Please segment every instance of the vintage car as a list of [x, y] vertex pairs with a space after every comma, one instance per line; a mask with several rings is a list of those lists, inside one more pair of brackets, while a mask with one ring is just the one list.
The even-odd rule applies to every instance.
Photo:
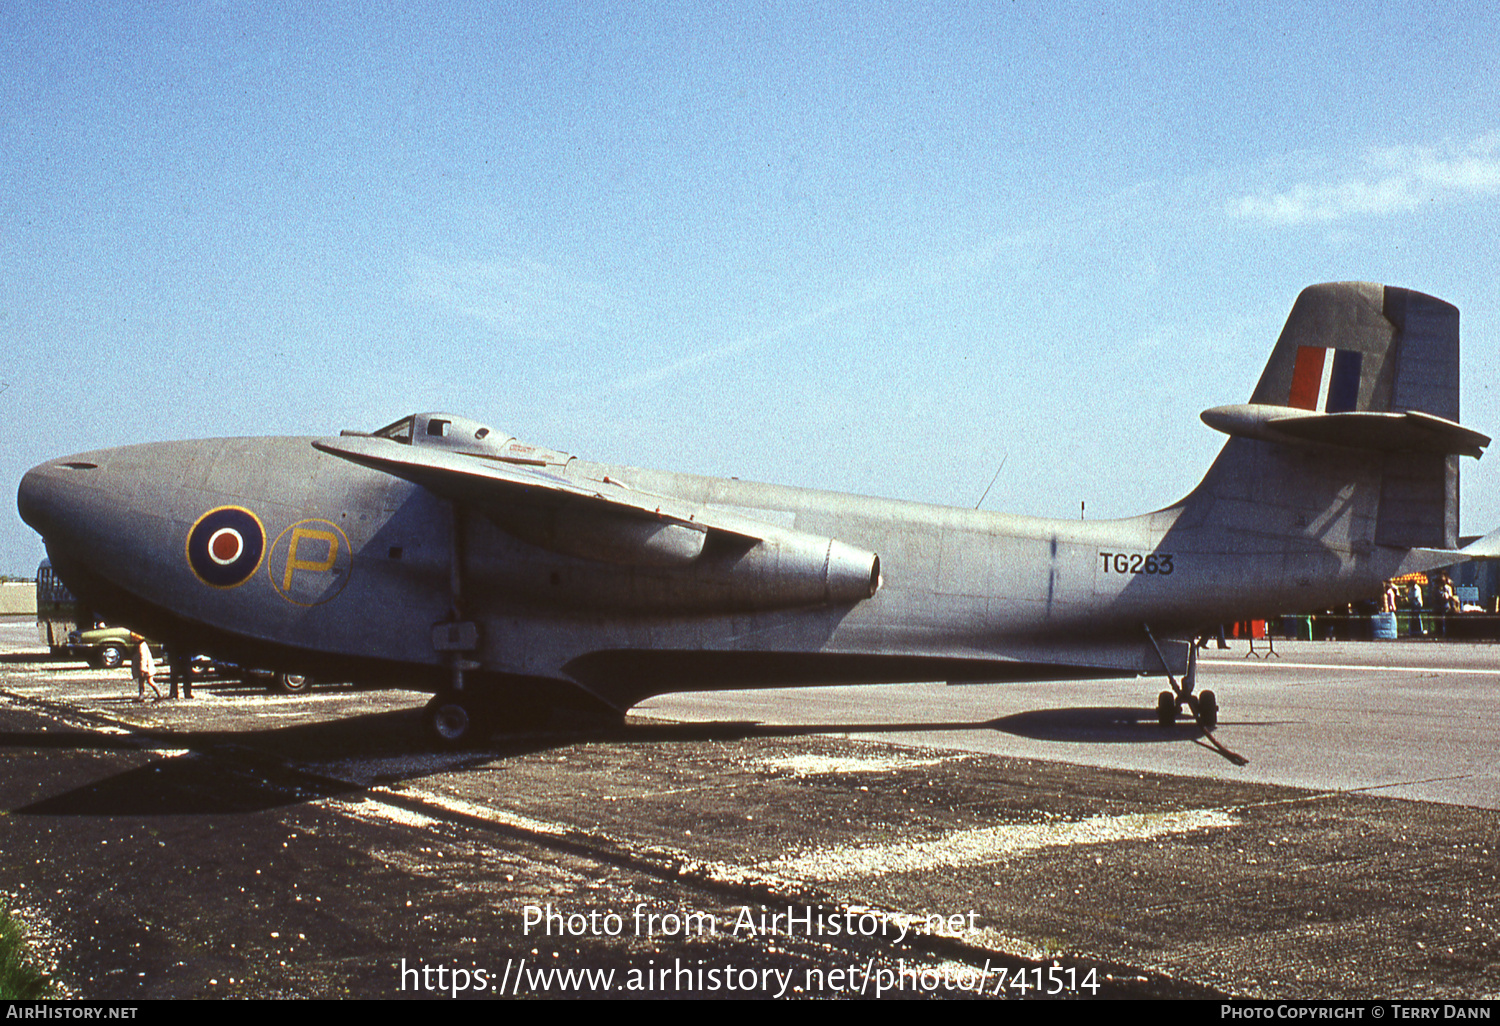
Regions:
[[[69, 632], [66, 653], [82, 658], [96, 669], [113, 669], [122, 666], [128, 659], [133, 646], [132, 633], [128, 628], [107, 626], [84, 631]], [[246, 668], [227, 663], [220, 663], [203, 656], [195, 656], [192, 661], [193, 674], [197, 677], [239, 678], [247, 682], [264, 682], [269, 691], [287, 694], [301, 693], [308, 690], [314, 683], [312, 678], [301, 674]], [[160, 643], [147, 640], [155, 659], [163, 659], [163, 647]]]
[[[118, 668], [126, 662], [133, 646], [131, 630], [121, 627], [100, 627], [88, 630], [69, 632], [65, 651], [72, 656], [82, 658], [95, 668], [104, 669]], [[154, 657], [161, 658], [162, 650], [159, 643], [149, 642]]]

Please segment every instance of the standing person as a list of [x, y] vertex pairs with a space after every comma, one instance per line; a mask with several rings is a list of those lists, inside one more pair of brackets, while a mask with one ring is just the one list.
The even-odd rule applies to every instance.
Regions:
[[1387, 581], [1385, 587], [1382, 604], [1382, 612], [1387, 613], [1395, 613], [1397, 610], [1397, 593], [1395, 585], [1393, 581]]
[[148, 684], [155, 695], [155, 701], [160, 701], [163, 697], [154, 680], [155, 664], [147, 642], [141, 635], [133, 633], [129, 636], [134, 645], [132, 652], [132, 669], [138, 684], [138, 703], [145, 701], [145, 689]]
[[192, 699], [191, 656], [184, 654], [186, 650], [170, 646], [164, 653], [168, 663], [169, 675], [169, 698], [176, 700], [179, 696], [179, 683], [182, 690], [182, 697]]
[[1415, 581], [1411, 584], [1410, 595], [1410, 602], [1412, 613], [1412, 627], [1411, 632], [1413, 636], [1425, 636], [1426, 632], [1423, 626], [1421, 616], [1424, 604], [1424, 598], [1420, 583]]
[[1446, 639], [1448, 632], [1448, 616], [1461, 611], [1454, 587], [1450, 578], [1445, 572], [1440, 578], [1440, 583], [1437, 603], [1442, 614], [1441, 625], [1441, 634]]

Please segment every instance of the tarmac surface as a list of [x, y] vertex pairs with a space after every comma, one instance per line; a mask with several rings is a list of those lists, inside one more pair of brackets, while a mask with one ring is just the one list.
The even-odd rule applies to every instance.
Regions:
[[1157, 723], [1153, 698], [1165, 681], [1154, 679], [948, 687], [942, 684], [831, 688], [663, 696], [638, 705], [636, 716], [709, 722], [731, 716], [764, 724], [838, 729], [855, 736], [955, 750], [1196, 776], [1207, 774], [1323, 790], [1354, 791], [1500, 809], [1500, 761], [1495, 758], [1495, 732], [1500, 723], [1500, 645], [1411, 640], [1396, 642], [1277, 642], [1273, 650], [1259, 641], [1252, 656], [1245, 641], [1204, 652], [1198, 676], [1198, 689], [1215, 689], [1222, 709], [1216, 737], [1250, 761], [1225, 773], [1187, 727], [1162, 732]]
[[601, 733], [503, 736], [469, 753], [431, 754], [419, 730], [424, 695], [333, 686], [286, 698], [231, 681], [198, 686], [194, 700], [137, 705], [127, 671], [95, 671], [47, 656], [28, 620], [0, 624], [0, 895], [26, 927], [64, 995], [95, 999], [190, 997], [795, 996], [1002, 996], [1476, 999], [1500, 996], [1500, 806], [1487, 737], [1499, 649], [1479, 645], [1279, 646], [1280, 660], [1245, 660], [1243, 646], [1202, 671], [1224, 709], [1219, 739], [1251, 760], [1239, 768], [1204, 745], [1195, 728], [1154, 724], [1155, 681], [988, 688], [900, 687], [667, 696], [641, 705], [624, 728]]

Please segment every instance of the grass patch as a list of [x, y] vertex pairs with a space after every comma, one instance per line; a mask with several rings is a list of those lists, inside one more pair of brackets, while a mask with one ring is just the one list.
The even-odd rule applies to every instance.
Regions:
[[27, 956], [23, 932], [20, 925], [6, 913], [3, 903], [0, 903], [0, 1000], [21, 1000], [45, 998], [52, 995], [52, 987], [46, 975], [35, 967]]

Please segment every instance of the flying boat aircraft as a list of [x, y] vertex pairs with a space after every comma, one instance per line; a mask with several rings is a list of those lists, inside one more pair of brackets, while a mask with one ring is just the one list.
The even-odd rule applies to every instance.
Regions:
[[321, 438], [236, 438], [133, 445], [53, 459], [27, 472], [19, 488], [20, 515], [43, 536], [56, 574], [96, 611], [173, 646], [243, 663], [336, 678], [378, 680], [437, 692], [425, 713], [431, 735], [444, 746], [470, 743], [499, 727], [565, 712], [619, 717], [635, 702], [665, 691], [908, 681], [989, 682], [1166, 676], [1157, 711], [1164, 724], [1188, 711], [1210, 732], [1219, 714], [1213, 691], [1196, 691], [1195, 637], [1219, 623], [1336, 606], [1378, 594], [1386, 579], [1467, 559], [1457, 547], [1458, 457], [1479, 457], [1490, 439], [1458, 424], [1459, 311], [1431, 295], [1373, 284], [1339, 282], [1302, 291], [1248, 403], [1206, 410], [1201, 419], [1230, 436], [1199, 486], [1179, 502], [1137, 517], [1083, 522], [1019, 516], [588, 462], [455, 415], [415, 414], [379, 430]]

